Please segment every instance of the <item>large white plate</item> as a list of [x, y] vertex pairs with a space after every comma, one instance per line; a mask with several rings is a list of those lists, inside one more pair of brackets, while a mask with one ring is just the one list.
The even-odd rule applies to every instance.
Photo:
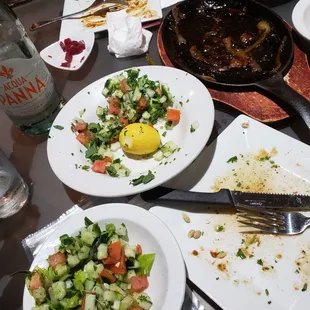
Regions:
[[[246, 230], [238, 225], [233, 209], [230, 213], [223, 210], [210, 209], [193, 204], [188, 206], [180, 205], [173, 205], [176, 209], [157, 206], [151, 209], [171, 230], [180, 245], [187, 267], [189, 278], [218, 304], [224, 309], [235, 310], [249, 309], [254, 310], [268, 309], [273, 310], [304, 310], [309, 308], [309, 287], [306, 292], [302, 292], [302, 287], [306, 283], [310, 284], [310, 230], [301, 235], [292, 237], [265, 235], [260, 235], [261, 243], [259, 247], [255, 246], [254, 257], [243, 260], [236, 256], [238, 249], [242, 247], [242, 240], [245, 236], [239, 232]], [[310, 183], [310, 147], [271, 128], [245, 116], [239, 116], [209, 147], [205, 149], [193, 164], [186, 170], [167, 184], [169, 187], [209, 193], [216, 179], [232, 187], [236, 184], [233, 173], [240, 174], [241, 182], [248, 182], [254, 184], [261, 176], [268, 183], [267, 190], [277, 192], [297, 192], [309, 195]], [[271, 159], [281, 167], [274, 169], [269, 161], [256, 165], [250, 162], [249, 167], [254, 167], [252, 171], [247, 169], [248, 165], [241, 164], [241, 155], [257, 153], [262, 147], [269, 151], [275, 146], [279, 153]], [[197, 240], [187, 238], [187, 234], [190, 229], [201, 229], [205, 234]], [[224, 259], [215, 259], [210, 255], [210, 251], [222, 251], [229, 253]], [[185, 223], [182, 218], [180, 209], [185, 209], [191, 220], [190, 224]], [[239, 156], [238, 162], [233, 164], [226, 163], [231, 156]], [[262, 271], [262, 266], [256, 263], [261, 258], [270, 270]], [[215, 232], [215, 225], [225, 225], [225, 232]], [[224, 263], [229, 271], [223, 272], [216, 267], [220, 263]], [[245, 122], [249, 122], [249, 128], [245, 129], [240, 125]], [[196, 257], [190, 253], [195, 249], [200, 254]], [[269, 296], [264, 292], [267, 288]], [[226, 176], [225, 180], [220, 176]], [[300, 271], [296, 273], [299, 266]], [[310, 216], [309, 212], [304, 212]]]
[[[77, 19], [65, 20], [61, 21], [60, 38], [62, 39], [70, 36], [70, 35], [84, 31], [96, 33], [102, 31], [107, 30], [107, 26], [106, 24], [98, 26], [92, 28], [84, 26], [81, 20]], [[94, 1], [92, 0], [65, 0], [64, 2], [63, 15], [72, 14], [70, 13], [78, 12], [90, 6]], [[141, 21], [144, 22], [148, 22], [160, 19], [162, 18], [162, 11], [161, 6], [159, 0], [148, 0], [148, 7], [152, 10], [156, 11], [156, 16], [149, 18], [142, 18]]]
[[[52, 127], [48, 141], [47, 150], [49, 162], [54, 172], [61, 181], [73, 189], [86, 194], [97, 196], [114, 197], [135, 194], [157, 186], [167, 181], [185, 169], [197, 157], [208, 141], [213, 127], [214, 119], [214, 108], [212, 99], [207, 89], [198, 79], [187, 73], [177, 69], [160, 66], [146, 66], [140, 67], [141, 75], [147, 74], [150, 79], [157, 80], [167, 84], [175, 98], [175, 103], [184, 102], [181, 108], [181, 122], [163, 138], [162, 142], [172, 141], [180, 147], [180, 151], [175, 153], [167, 160], [168, 164], [160, 164], [153, 159], [137, 160], [124, 157], [122, 163], [132, 171], [130, 177], [116, 178], [76, 168], [75, 164], [82, 165], [88, 164], [83, 153], [85, 149], [76, 139], [70, 128], [70, 123], [74, 118], [79, 116], [78, 112], [86, 108], [86, 112], [82, 117], [87, 122], [99, 122], [95, 112], [98, 105], [106, 106], [107, 102], [101, 93], [106, 80], [110, 77], [123, 71], [116, 72], [93, 83], [82, 90], [67, 103], [55, 120], [53, 124], [65, 126], [63, 130], [58, 130]], [[142, 184], [137, 186], [130, 185], [130, 180], [137, 177], [142, 173], [147, 173], [148, 169], [156, 172], [155, 179], [146, 185]], [[191, 134], [190, 127], [196, 121], [200, 122], [200, 127]], [[160, 125], [155, 126], [161, 133], [165, 131]], [[123, 150], [119, 150], [121, 156]]]
[[[128, 230], [129, 240], [130, 244], [141, 244], [144, 253], [154, 253], [156, 254], [154, 263], [149, 280], [149, 287], [146, 292], [149, 294], [153, 302], [152, 310], [176, 310], [181, 309], [183, 302], [185, 291], [185, 280], [186, 282], [185, 268], [181, 252], [175, 239], [167, 227], [155, 216], [149, 212], [141, 208], [127, 204], [108, 204], [97, 206], [73, 216], [63, 223], [47, 240], [36, 256], [30, 268], [31, 271], [36, 266], [47, 267], [46, 258], [55, 252], [54, 247], [59, 244], [59, 237], [64, 234], [73, 235], [77, 235], [84, 225], [84, 216], [98, 223], [101, 228], [107, 223], [113, 223], [117, 225], [125, 224]], [[24, 292], [23, 309], [28, 310], [34, 306], [34, 301], [25, 286]]]

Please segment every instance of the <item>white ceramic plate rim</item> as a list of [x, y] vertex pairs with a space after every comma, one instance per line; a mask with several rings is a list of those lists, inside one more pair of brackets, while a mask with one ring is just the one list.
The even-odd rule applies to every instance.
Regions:
[[[130, 180], [138, 176], [133, 174], [128, 178], [109, 178], [107, 182], [105, 176], [94, 173], [90, 171], [86, 173], [80, 169], [73, 169], [73, 160], [70, 154], [62, 154], [60, 148], [61, 142], [69, 143], [61, 140], [65, 138], [62, 134], [65, 130], [69, 130], [73, 138], [73, 135], [68, 127], [72, 119], [78, 116], [78, 106], [74, 114], [66, 115], [67, 111], [72, 114], [71, 107], [75, 105], [77, 99], [82, 92], [87, 92], [97, 83], [104, 85], [105, 80], [113, 76], [122, 72], [126, 69], [113, 73], [94, 82], [82, 90], [69, 101], [55, 119], [54, 124], [64, 125], [60, 119], [65, 118], [67, 126], [62, 132], [52, 127], [50, 133], [51, 139], [48, 139], [47, 150], [49, 162], [53, 171], [62, 182], [71, 188], [77, 191], [94, 196], [111, 197], [116, 197], [136, 194], [150, 189], [160, 185], [166, 182], [181, 172], [192, 163], [204, 148], [212, 132], [214, 121], [214, 105], [210, 94], [205, 85], [193, 76], [181, 70], [174, 68], [159, 66], [136, 67], [141, 70], [141, 74], [149, 74], [154, 71], [159, 80], [169, 83], [160, 77], [165, 75], [165, 72], [173, 72], [177, 79], [186, 78], [188, 87], [192, 84], [198, 92], [195, 96], [203, 98], [203, 100], [194, 102], [201, 108], [195, 110], [195, 119], [191, 122], [199, 121], [200, 126], [193, 134], [192, 138], [187, 138], [187, 144], [182, 147], [180, 151], [176, 153], [177, 160], [171, 164], [158, 166], [154, 169], [156, 173], [155, 179], [147, 184], [142, 184], [135, 186], [129, 184]], [[66, 166], [68, 170], [64, 169], [63, 164], [59, 159], [65, 157], [70, 157], [68, 161], [72, 167]], [[71, 173], [75, 173], [75, 177], [68, 172], [70, 167]]]
[[309, 0], [300, 0], [295, 6], [293, 10], [292, 17], [293, 24], [297, 31], [305, 38], [309, 40], [310, 40], [310, 34], [305, 23], [305, 13], [307, 9], [310, 10], [310, 4]]
[[[133, 205], [120, 203], [110, 203], [96, 206], [72, 216], [67, 220], [55, 231], [51, 235], [45, 242], [45, 244], [50, 244], [49, 248], [40, 249], [31, 265], [30, 270], [33, 270], [36, 265], [41, 265], [46, 258], [48, 254], [53, 253], [54, 245], [59, 236], [66, 234], [72, 235], [78, 232], [82, 227], [81, 223], [83, 223], [86, 216], [97, 222], [104, 221], [109, 221], [109, 219], [120, 219], [126, 223], [126, 220], [136, 223], [149, 231], [156, 240], [162, 247], [167, 263], [168, 280], [167, 283], [167, 293], [163, 310], [181, 309], [185, 293], [186, 283], [186, 278], [185, 267], [182, 254], [177, 242], [171, 232], [159, 218], [150, 212], [142, 208]], [[33, 300], [25, 285], [23, 300], [23, 308], [26, 310], [34, 306]], [[152, 285], [151, 278], [150, 279], [150, 285]], [[169, 250], [164, 251], [165, 248]]]

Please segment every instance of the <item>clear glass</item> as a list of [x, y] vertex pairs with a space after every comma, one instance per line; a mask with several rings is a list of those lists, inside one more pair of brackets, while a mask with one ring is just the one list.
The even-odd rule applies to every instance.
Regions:
[[27, 34], [24, 28], [12, 10], [1, 0], [0, 1], [0, 108], [5, 112], [15, 125], [28, 135], [39, 135], [48, 132], [55, 118], [63, 106], [64, 102], [57, 90], [53, 79], [45, 64]]
[[0, 218], [5, 218], [13, 215], [19, 211], [27, 202], [29, 195], [29, 190], [28, 186], [25, 182], [12, 164], [7, 158], [0, 148]]

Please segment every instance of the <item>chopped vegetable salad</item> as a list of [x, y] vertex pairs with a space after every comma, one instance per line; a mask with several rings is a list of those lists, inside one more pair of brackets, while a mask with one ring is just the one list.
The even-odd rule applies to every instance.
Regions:
[[30, 294], [34, 297], [36, 305], [32, 310], [65, 310], [69, 309], [90, 310], [148, 310], [153, 306], [150, 297], [143, 291], [149, 287], [148, 280], [156, 254], [144, 254], [141, 245], [132, 246], [128, 242], [127, 227], [123, 224], [116, 228], [114, 224], [106, 224], [104, 230], [100, 229], [99, 225], [85, 217], [85, 226], [76, 237], [65, 235], [60, 237], [60, 244], [55, 253], [47, 258], [49, 266], [45, 268], [36, 267], [26, 278], [26, 284]]

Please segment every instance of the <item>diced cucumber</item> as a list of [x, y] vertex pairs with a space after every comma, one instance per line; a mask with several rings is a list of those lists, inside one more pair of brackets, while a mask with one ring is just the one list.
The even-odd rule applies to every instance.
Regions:
[[131, 99], [135, 102], [139, 101], [139, 98], [140, 100], [142, 94], [141, 93], [139, 89], [139, 87], [136, 87], [134, 91], [133, 98]]
[[95, 288], [94, 286], [93, 291], [98, 295], [104, 296], [103, 295], [104, 291], [102, 287], [99, 285], [95, 285]]
[[64, 281], [59, 281], [52, 283], [51, 287], [52, 293], [52, 294], [57, 300], [61, 300], [65, 297], [66, 293], [66, 286]]
[[124, 77], [123, 73], [122, 73], [117, 76], [117, 77], [120, 83], [124, 78], [125, 80], [125, 75]]
[[134, 301], [133, 297], [131, 295], [127, 295], [121, 302], [120, 306], [120, 310], [125, 310], [129, 309], [132, 305]]
[[136, 260], [134, 260], [132, 265], [127, 267], [129, 268], [127, 269], [138, 269], [140, 267], [140, 263]]
[[67, 260], [68, 263], [71, 268], [72, 268], [79, 264], [80, 262], [80, 261], [78, 257], [78, 255], [68, 255]]
[[83, 227], [81, 231], [81, 240], [88, 245], [92, 245], [96, 237], [93, 233], [88, 230], [87, 228]]
[[113, 96], [120, 98], [122, 98], [124, 94], [123, 93], [122, 91], [118, 89], [117, 91], [116, 89], [112, 95]]
[[161, 161], [163, 159], [164, 155], [162, 151], [160, 150], [158, 150], [154, 155], [153, 153], [153, 158], [157, 161]]
[[167, 100], [167, 98], [164, 94], [161, 98], [160, 96], [159, 102], [162, 103], [166, 102]]
[[93, 275], [96, 271], [96, 266], [95, 264], [92, 260], [88, 262], [84, 267], [84, 272], [86, 272], [88, 276], [89, 279], [93, 278]]
[[132, 121], [135, 119], [137, 113], [136, 112], [134, 109], [131, 109], [129, 110], [127, 115], [129, 120]]
[[173, 101], [173, 99], [169, 89], [167, 85], [161, 84], [161, 88], [163, 93], [163, 95], [165, 95], [169, 103], [172, 103]]
[[85, 290], [88, 291], [92, 291], [93, 287], [94, 289], [95, 282], [92, 280], [86, 280], [84, 284]]
[[125, 225], [123, 224], [120, 225], [120, 226], [116, 228], [116, 234], [120, 236], [127, 236], [127, 229]]
[[164, 153], [168, 152], [172, 153], [176, 151], [178, 149], [178, 145], [177, 145], [173, 142], [171, 141], [166, 142], [161, 148], [161, 151]]
[[163, 155], [166, 159], [167, 158], [171, 156], [172, 154], [172, 152], [168, 151], [166, 152], [164, 152]]
[[151, 89], [147, 88], [149, 89], [146, 89], [146, 93], [150, 98], [154, 97], [155, 93], [155, 91]]
[[32, 294], [36, 301], [40, 304], [44, 302], [46, 298], [46, 290], [42, 287], [35, 289], [32, 293]]
[[66, 287], [68, 289], [69, 289], [73, 286], [73, 282], [69, 279], [65, 281]]
[[83, 245], [78, 253], [78, 257], [80, 260], [84, 260], [84, 259], [88, 258], [90, 250], [90, 248], [88, 246], [84, 245]]
[[115, 300], [112, 306], [112, 309], [115, 310], [119, 310], [120, 306], [120, 301], [119, 300]]
[[112, 160], [114, 157], [114, 153], [109, 150], [108, 150], [104, 152], [103, 155], [105, 157], [110, 157]]
[[103, 299], [107, 301], [114, 302], [117, 298], [117, 296], [115, 292], [114, 291], [106, 290], [108, 291], [104, 291], [103, 294]]
[[105, 117], [106, 121], [110, 121], [113, 120], [111, 121], [115, 120], [116, 116], [112, 114], [107, 114]]
[[110, 244], [115, 242], [119, 241], [119, 236], [115, 234], [114, 235], [113, 234], [109, 240], [109, 242]]
[[111, 283], [113, 284], [110, 284], [109, 288], [111, 291], [119, 293], [123, 296], [127, 295], [126, 294], [120, 287], [118, 287], [116, 283]]
[[111, 151], [114, 152], [120, 149], [121, 147], [120, 143], [118, 142], [116, 142], [110, 145], [110, 147]]
[[64, 275], [69, 273], [70, 269], [66, 264], [62, 265], [57, 265], [55, 269], [56, 276], [57, 274], [60, 277]]
[[[105, 97], [108, 95], [109, 91], [109, 89], [108, 88], [104, 88], [102, 91], [102, 95]], [[97, 113], [97, 115], [98, 115], [98, 114]], [[101, 113], [101, 115], [102, 115], [102, 114]]]
[[172, 122], [168, 121], [165, 123], [165, 128], [168, 130], [172, 130], [174, 126]]
[[49, 310], [49, 305], [47, 304], [42, 304], [42, 305], [30, 308], [32, 309], [30, 310]]
[[98, 246], [97, 253], [97, 258], [100, 260], [108, 257], [108, 249], [107, 245], [103, 244], [101, 244]]
[[120, 170], [119, 168], [118, 171], [118, 175], [121, 177], [126, 177], [130, 175], [131, 171], [132, 170], [130, 170], [124, 166], [121, 166]]
[[104, 268], [103, 264], [99, 263], [101, 264], [97, 264], [96, 267], [96, 274], [97, 272], [96, 279], [97, 279], [99, 275], [103, 270]]
[[120, 288], [125, 291], [128, 290], [128, 283], [122, 282], [120, 282], [119, 285]]
[[148, 119], [152, 116], [146, 111], [142, 114], [142, 117], [147, 120]]
[[85, 297], [85, 302], [83, 310], [97, 310], [96, 303], [96, 295], [94, 294], [86, 294]]
[[133, 257], [131, 258], [135, 258], [136, 254], [135, 248], [134, 250], [132, 247], [131, 247], [127, 245], [124, 250], [125, 254], [126, 257], [128, 258]]
[[142, 295], [140, 295], [137, 299], [137, 300], [139, 307], [140, 307], [145, 310], [149, 310], [152, 306], [152, 303], [148, 295], [144, 294]]

